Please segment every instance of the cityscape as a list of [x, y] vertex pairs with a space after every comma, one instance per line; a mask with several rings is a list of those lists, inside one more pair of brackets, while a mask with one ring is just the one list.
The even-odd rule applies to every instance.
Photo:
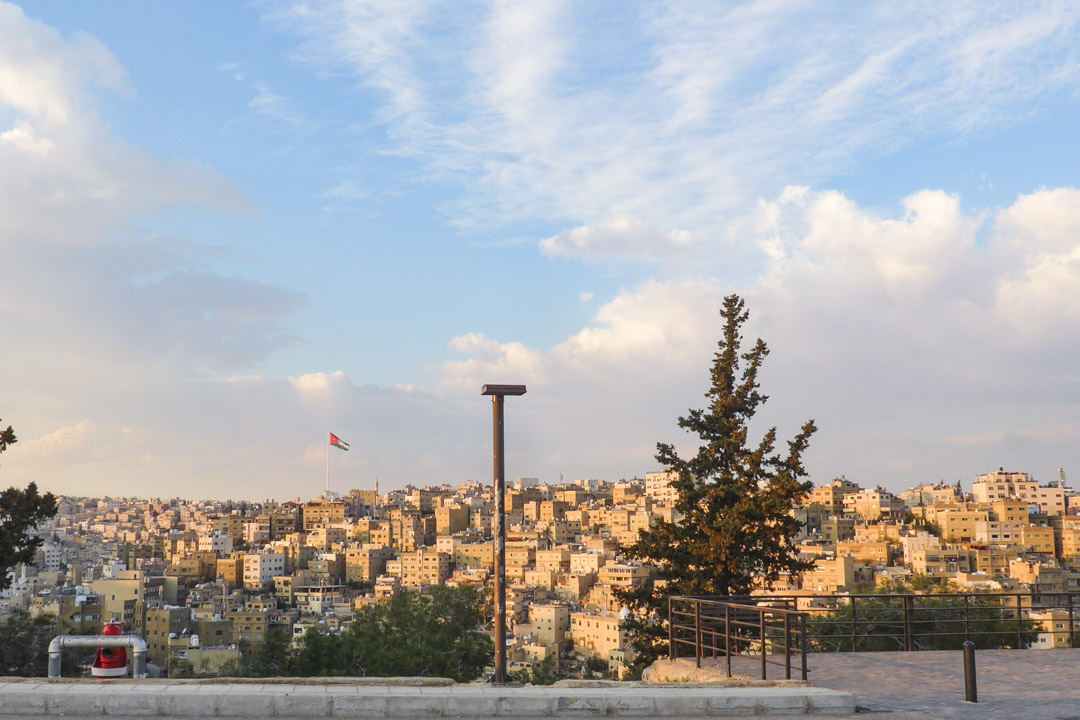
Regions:
[[886, 712], [976, 720], [980, 677], [991, 719], [1076, 720], [1080, 670], [1080, 111], [1080, 2], [823, 3], [806, 0], [312, 0], [81, 2], [0, 1], [0, 714], [297, 717], [669, 717]]
[[[0, 595], [3, 608], [56, 616], [59, 634], [99, 634], [105, 622], [118, 621], [147, 641], [149, 662], [162, 674], [211, 676], [232, 672], [277, 627], [296, 645], [312, 627], [338, 633], [348, 628], [356, 611], [406, 591], [425, 593], [441, 585], [490, 585], [493, 562], [492, 524], [493, 496], [491, 485], [472, 484], [378, 491], [357, 489], [308, 500], [223, 502], [164, 499], [62, 497], [56, 517], [38, 530], [43, 540], [36, 565], [16, 568], [11, 588]], [[923, 583], [941, 592], [1059, 594], [1080, 592], [1080, 494], [1061, 479], [1042, 485], [1022, 472], [1002, 470], [977, 477], [971, 485], [924, 484], [897, 494], [842, 478], [817, 486], [792, 513], [804, 526], [796, 541], [800, 556], [813, 562], [812, 568], [757, 587], [754, 593], [803, 596], [807, 607], [827, 596]], [[644, 586], [654, 573], [648, 564], [627, 561], [623, 552], [650, 523], [677, 518], [671, 473], [655, 472], [620, 482], [585, 480], [555, 484], [519, 477], [507, 487], [506, 609], [510, 671], [532, 673], [547, 660], [559, 676], [620, 678], [633, 658], [617, 590]], [[1071, 648], [1070, 620], [1064, 609], [1022, 608], [1036, 631], [1031, 648]]]

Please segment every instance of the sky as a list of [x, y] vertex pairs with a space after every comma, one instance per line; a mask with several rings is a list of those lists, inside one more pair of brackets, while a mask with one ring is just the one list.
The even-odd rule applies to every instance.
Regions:
[[[755, 419], [755, 436], [772, 426], [787, 440], [811, 417], [818, 427], [804, 461], [817, 484], [838, 476], [899, 491], [923, 482], [964, 482], [1002, 466], [1047, 482], [1080, 471], [1080, 10], [1074, 2], [750, 2], [340, 1], [25, 3], [0, 2], [0, 417], [20, 438], [0, 459], [0, 482], [77, 495], [248, 499], [314, 497], [328, 480], [333, 490], [491, 480], [491, 410], [484, 383], [525, 383], [527, 395], [506, 400], [507, 476], [617, 480], [657, 470], [656, 442], [695, 452], [677, 417], [704, 405], [723, 296], [739, 293], [752, 313], [745, 335], [764, 338], [771, 350], [760, 378], [769, 400]], [[352, 445], [348, 453], [327, 447], [330, 430]]]

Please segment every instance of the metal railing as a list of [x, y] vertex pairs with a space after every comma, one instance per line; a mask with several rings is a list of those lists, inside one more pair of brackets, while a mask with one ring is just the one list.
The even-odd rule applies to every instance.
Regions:
[[971, 641], [979, 648], [1025, 648], [1048, 636], [1051, 647], [1080, 647], [1080, 593], [1028, 592], [1012, 593], [869, 594], [795, 595], [720, 597], [672, 597], [669, 601], [669, 646], [672, 659], [683, 649], [692, 646], [699, 665], [702, 657], [737, 656], [761, 656], [763, 679], [765, 675], [766, 655], [784, 655], [788, 664], [790, 655], [817, 652], [904, 650], [908, 651], [959, 649], [964, 641]]
[[784, 667], [785, 679], [791, 679], [793, 658], [798, 658], [801, 679], [807, 680], [807, 614], [785, 608], [764, 606], [741, 602], [680, 596], [672, 596], [668, 602], [669, 658], [678, 659], [680, 647], [693, 647], [697, 667], [701, 667], [703, 658], [724, 658], [727, 676], [732, 676], [732, 657], [754, 658], [760, 665], [760, 679], [767, 679], [768, 665]]

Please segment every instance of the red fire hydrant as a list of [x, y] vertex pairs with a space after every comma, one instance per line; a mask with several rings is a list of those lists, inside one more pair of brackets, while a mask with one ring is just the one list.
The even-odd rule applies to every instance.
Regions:
[[[91, 668], [93, 677], [109, 678], [114, 677], [122, 677], [126, 675], [128, 663], [126, 649], [121, 647], [113, 648], [99, 648], [96, 658]], [[116, 622], [106, 622], [102, 634], [106, 636], [122, 636], [122, 623]]]

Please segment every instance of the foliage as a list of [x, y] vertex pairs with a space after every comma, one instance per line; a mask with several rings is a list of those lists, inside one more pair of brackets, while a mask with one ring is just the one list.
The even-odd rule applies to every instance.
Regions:
[[[10, 571], [18, 565], [32, 563], [37, 549], [42, 543], [42, 538], [30, 536], [29, 532], [48, 518], [55, 516], [57, 509], [56, 499], [50, 492], [39, 496], [36, 484], [31, 482], [24, 491], [13, 486], [0, 493], [0, 590], [7, 589], [11, 585]], [[11, 427], [0, 430], [0, 454], [18, 440]]]
[[667, 614], [667, 597], [675, 595], [738, 595], [750, 593], [756, 579], [773, 582], [783, 573], [809, 569], [811, 563], [800, 560], [792, 541], [801, 526], [788, 512], [807, 495], [812, 483], [799, 481], [806, 474], [801, 459], [816, 426], [808, 420], [783, 452], [777, 452], [777, 430], [771, 427], [756, 445], [748, 444], [749, 423], [767, 397], [759, 391], [758, 373], [769, 349], [760, 338], [748, 352], [742, 352], [741, 328], [748, 318], [743, 299], [733, 295], [726, 297], [721, 312], [725, 327], [711, 371], [711, 386], [706, 395], [709, 401], [706, 410], [692, 410], [677, 422], [681, 428], [698, 435], [702, 443], [695, 457], [681, 458], [671, 444], [659, 443], [657, 460], [676, 475], [671, 483], [677, 494], [675, 508], [683, 518], [674, 522], [658, 521], [654, 527], [640, 532], [638, 541], [627, 549], [628, 555], [656, 566], [658, 581], [636, 590], [619, 591], [620, 600], [633, 611], [624, 624], [638, 655], [631, 674], [667, 652], [667, 633], [662, 624]]
[[261, 677], [275, 677], [292, 675], [290, 668], [290, 637], [286, 630], [277, 626], [271, 626], [265, 632], [262, 644], [256, 646], [249, 658], [245, 673]]
[[555, 660], [553, 655], [549, 655], [531, 670], [525, 669], [510, 674], [514, 680], [523, 684], [540, 685], [552, 685], [560, 679], [555, 667]]
[[[26, 611], [16, 608], [0, 624], [0, 676], [33, 677], [48, 677], [48, 645], [57, 633], [56, 617], [52, 615], [41, 615], [33, 618]], [[66, 652], [61, 655], [61, 674], [65, 677], [77, 676], [79, 672], [80, 658], [77, 652]]]
[[170, 660], [168, 671], [168, 678], [192, 678], [196, 677], [194, 665], [186, 659], [177, 658]]
[[386, 602], [365, 607], [355, 614], [351, 629], [340, 633], [317, 627], [306, 632], [295, 650], [289, 647], [287, 635], [282, 631], [269, 630], [262, 645], [254, 651], [243, 673], [259, 676], [430, 676], [466, 681], [477, 678], [492, 658], [493, 648], [490, 638], [481, 631], [482, 619], [479, 591], [475, 588], [436, 586], [428, 596], [407, 591]]
[[[919, 650], [957, 650], [968, 638], [980, 649], [1013, 648], [1030, 646], [1037, 639], [1038, 633], [1035, 623], [1029, 619], [1017, 620], [1014, 596], [1004, 597], [996, 593], [976, 592], [963, 596], [914, 593], [912, 588], [928, 586], [914, 575], [910, 584], [892, 583], [868, 596], [860, 596], [854, 600], [856, 651], [892, 651], [905, 649], [905, 616], [913, 648]], [[814, 651], [852, 651], [852, 606], [849, 602], [827, 613], [811, 615], [808, 630]]]

